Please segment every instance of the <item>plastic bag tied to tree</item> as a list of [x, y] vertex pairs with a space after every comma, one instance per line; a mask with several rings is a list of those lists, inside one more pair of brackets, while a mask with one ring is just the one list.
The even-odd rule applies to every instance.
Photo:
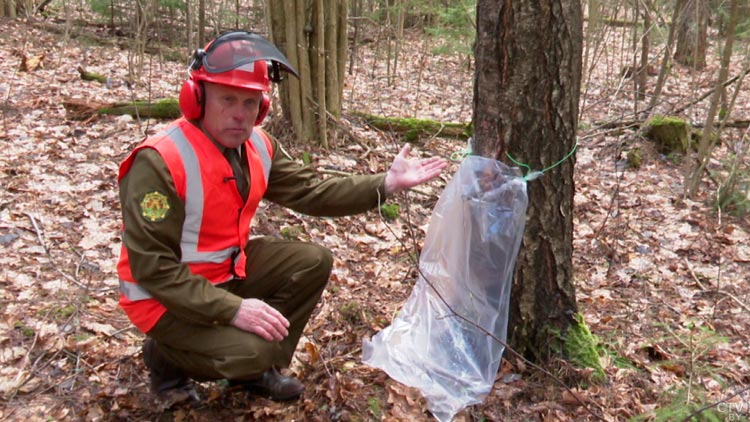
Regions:
[[506, 339], [510, 294], [515, 263], [524, 230], [528, 201], [526, 185], [518, 170], [495, 160], [476, 156], [470, 156], [465, 159], [436, 204], [428, 229], [419, 263], [420, 275], [410, 296], [391, 325], [363, 343], [363, 362], [383, 370], [393, 379], [421, 391], [432, 414], [440, 421], [450, 421], [463, 407], [483, 401], [492, 388], [505, 347], [486, 333], [490, 333], [504, 343]]

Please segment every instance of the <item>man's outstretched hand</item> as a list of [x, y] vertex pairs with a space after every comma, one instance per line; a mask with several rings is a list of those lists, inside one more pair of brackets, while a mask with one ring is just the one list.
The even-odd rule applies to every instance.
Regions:
[[235, 317], [232, 322], [232, 325], [242, 330], [256, 334], [268, 341], [282, 341], [288, 334], [289, 322], [279, 311], [262, 301], [257, 299], [243, 299], [240, 307]]
[[415, 186], [430, 180], [438, 176], [447, 165], [447, 161], [439, 157], [435, 157], [423, 159], [410, 158], [410, 144], [406, 144], [394, 159], [387, 173], [385, 181], [385, 191], [387, 196]]

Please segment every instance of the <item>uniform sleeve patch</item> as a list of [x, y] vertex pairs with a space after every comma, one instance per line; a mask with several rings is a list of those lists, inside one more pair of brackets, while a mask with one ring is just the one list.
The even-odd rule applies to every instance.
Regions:
[[152, 191], [145, 194], [140, 202], [141, 215], [146, 221], [153, 222], [159, 222], [165, 219], [170, 209], [170, 205], [167, 196], [160, 192], [156, 191]]

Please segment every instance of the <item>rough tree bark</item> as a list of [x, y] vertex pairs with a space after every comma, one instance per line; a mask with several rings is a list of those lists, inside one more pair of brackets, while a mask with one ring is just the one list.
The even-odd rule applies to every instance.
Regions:
[[677, 24], [677, 43], [674, 58], [675, 62], [700, 70], [706, 67], [707, 35], [709, 9], [707, 0], [677, 0], [678, 7], [681, 12]]
[[[477, 4], [477, 38], [475, 46], [476, 63], [474, 93], [474, 130], [473, 149], [476, 154], [505, 161], [506, 152], [537, 170], [548, 167], [567, 155], [575, 146], [581, 71], [582, 36], [582, 14], [580, 2], [576, 0], [549, 2], [538, 0], [521, 1], [479, 0]], [[546, 360], [552, 333], [564, 333], [575, 323], [576, 305], [572, 268], [573, 212], [573, 159], [565, 161], [528, 185], [529, 204], [525, 236], [518, 258], [512, 292], [509, 331], [509, 345], [518, 352], [538, 361]]]
[[280, 96], [285, 119], [290, 121], [298, 138], [304, 142], [318, 143], [324, 147], [328, 147], [327, 134], [328, 128], [324, 121], [327, 117], [327, 113], [337, 117], [341, 114], [344, 74], [346, 61], [348, 0], [285, 0], [268, 3], [268, 25], [270, 29], [270, 38], [286, 55], [290, 62], [299, 72], [302, 79], [288, 78], [288, 82], [280, 85]]
[[0, 17], [5, 17], [16, 18], [17, 14], [16, 0], [0, 0]]

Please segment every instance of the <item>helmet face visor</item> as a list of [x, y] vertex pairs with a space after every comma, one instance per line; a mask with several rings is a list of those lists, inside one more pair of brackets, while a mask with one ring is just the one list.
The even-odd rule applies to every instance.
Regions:
[[232, 32], [221, 36], [208, 46], [201, 60], [202, 68], [208, 73], [221, 73], [230, 71], [257, 61], [271, 62], [275, 65], [278, 65], [281, 69], [298, 77], [297, 73], [283, 54], [274, 45], [255, 33], [243, 32]]

